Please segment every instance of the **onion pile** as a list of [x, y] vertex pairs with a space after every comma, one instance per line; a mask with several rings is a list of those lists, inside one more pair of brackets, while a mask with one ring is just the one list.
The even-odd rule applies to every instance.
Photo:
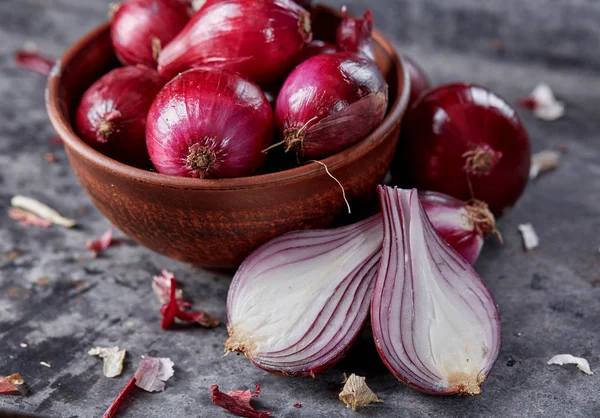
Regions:
[[[337, 45], [321, 40], [312, 40], [310, 1], [274, 0], [209, 0], [202, 2], [175, 0], [129, 0], [113, 7], [111, 19], [111, 39], [117, 57], [126, 66], [102, 78], [84, 94], [78, 109], [77, 130], [85, 141], [108, 156], [135, 167], [151, 169], [166, 175], [199, 178], [231, 178], [291, 168], [300, 162], [295, 156], [288, 157], [274, 151], [266, 163], [266, 150], [276, 145], [286, 144], [285, 150], [309, 158], [323, 158], [336, 153], [364, 138], [381, 122], [387, 109], [389, 87], [373, 60], [372, 17], [368, 10], [363, 19], [354, 19], [345, 12], [338, 29]], [[163, 88], [144, 88], [150, 75]], [[144, 65], [148, 70], [132, 69], [133, 65]], [[131, 74], [145, 72], [137, 81]], [[275, 136], [283, 141], [273, 145]], [[140, 99], [133, 95], [141, 90]]]

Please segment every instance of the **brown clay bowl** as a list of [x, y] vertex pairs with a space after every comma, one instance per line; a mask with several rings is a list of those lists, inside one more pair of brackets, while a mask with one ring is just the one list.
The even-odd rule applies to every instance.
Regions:
[[[72, 122], [81, 95], [100, 76], [118, 65], [110, 42], [109, 25], [105, 23], [85, 36], [67, 51], [61, 60], [60, 71], [54, 71], [48, 80], [47, 109], [52, 124], [64, 142], [69, 161], [79, 181], [95, 205], [111, 222], [136, 241], [153, 250], [178, 260], [205, 267], [221, 268], [236, 267], [257, 246], [286, 232], [299, 229], [328, 227], [349, 220], [340, 187], [325, 171], [324, 167], [314, 162], [284, 171], [241, 178], [207, 180], [173, 177], [131, 167], [111, 159], [89, 147], [75, 133]], [[322, 160], [329, 170], [341, 183], [354, 212], [367, 212], [375, 198], [375, 188], [382, 180], [393, 157], [400, 130], [400, 123], [408, 102], [409, 80], [399, 57], [388, 40], [375, 30], [374, 36], [377, 52], [377, 63], [389, 82], [389, 110], [383, 122], [369, 137], [342, 152]], [[339, 19], [335, 11], [318, 6], [314, 13], [315, 27], [324, 29], [319, 39], [330, 39]]]

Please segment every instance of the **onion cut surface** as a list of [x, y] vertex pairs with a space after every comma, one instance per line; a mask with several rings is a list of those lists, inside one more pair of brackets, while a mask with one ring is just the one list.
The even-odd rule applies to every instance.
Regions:
[[379, 261], [382, 241], [380, 214], [358, 223], [331, 230], [312, 230], [291, 232], [271, 241], [254, 251], [239, 268], [230, 287], [227, 304], [229, 338], [225, 343], [226, 349], [243, 353], [259, 367], [271, 372], [289, 375], [313, 375], [325, 369], [341, 359], [362, 328], [367, 317], [374, 279]]
[[438, 236], [420, 204], [416, 189], [409, 190], [395, 189], [379, 186], [378, 190], [382, 208], [384, 235], [382, 257], [375, 284], [371, 307], [371, 323], [378, 352], [388, 368], [398, 379], [423, 392], [434, 394], [477, 394], [481, 392], [480, 386], [488, 375], [498, 355], [500, 346], [500, 321], [497, 307], [490, 293], [471, 266]]

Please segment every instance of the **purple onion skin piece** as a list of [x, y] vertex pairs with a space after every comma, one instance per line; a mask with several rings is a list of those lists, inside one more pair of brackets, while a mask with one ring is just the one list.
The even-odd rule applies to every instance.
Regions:
[[501, 339], [500, 320], [497, 307], [490, 293], [471, 266], [438, 236], [420, 204], [416, 189], [409, 190], [395, 189], [379, 186], [378, 190], [384, 223], [384, 235], [382, 256], [375, 284], [371, 306], [371, 323], [377, 349], [384, 363], [396, 378], [422, 392], [440, 395], [463, 394], [477, 394], [481, 392], [480, 386], [488, 375], [499, 353]]
[[371, 61], [350, 53], [319, 54], [298, 65], [285, 81], [278, 96], [276, 106], [276, 118], [277, 126], [286, 146], [286, 151], [295, 151], [298, 155], [308, 158], [322, 158], [336, 153], [364, 138], [380, 123], [386, 112], [388, 100], [388, 86], [377, 66]]
[[227, 304], [227, 319], [229, 338], [225, 343], [226, 349], [243, 353], [257, 366], [269, 372], [285, 375], [314, 375], [334, 365], [343, 357], [363, 327], [367, 318], [373, 283], [379, 261], [382, 237], [379, 214], [358, 223], [336, 229], [299, 231], [288, 233], [265, 244], [253, 252], [240, 267], [231, 284]]

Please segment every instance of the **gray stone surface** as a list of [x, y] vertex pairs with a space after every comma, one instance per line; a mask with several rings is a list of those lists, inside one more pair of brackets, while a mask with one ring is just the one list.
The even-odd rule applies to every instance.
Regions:
[[[11, 53], [29, 40], [54, 57], [104, 18], [108, 0], [0, 0], [0, 266], [0, 376], [20, 371], [33, 390], [28, 397], [0, 397], [0, 407], [58, 417], [99, 417], [135, 369], [142, 353], [171, 357], [177, 368], [164, 393], [136, 393], [121, 415], [129, 417], [226, 417], [232, 415], [211, 405], [207, 388], [216, 382], [225, 390], [249, 388], [260, 382], [264, 389], [256, 405], [273, 410], [276, 417], [355, 416], [336, 399], [343, 373], [361, 373], [385, 403], [363, 408], [357, 415], [373, 417], [600, 417], [600, 373], [588, 377], [573, 367], [547, 366], [547, 359], [562, 352], [587, 357], [593, 369], [600, 371], [600, 128], [600, 76], [591, 70], [600, 68], [597, 54], [589, 65], [570, 66], [586, 48], [584, 40], [598, 36], [598, 27], [579, 24], [599, 15], [597, 1], [483, 2], [460, 0], [442, 2], [372, 1], [380, 27], [399, 41], [398, 48], [415, 56], [436, 82], [470, 80], [489, 86], [513, 103], [542, 80], [550, 83], [567, 105], [567, 117], [552, 124], [535, 119], [527, 112], [521, 112], [536, 151], [561, 145], [569, 147], [559, 169], [530, 184], [519, 204], [498, 223], [506, 243], [489, 240], [476, 267], [498, 302], [502, 316], [503, 344], [499, 359], [481, 394], [475, 397], [435, 397], [422, 395], [397, 382], [382, 365], [367, 332], [343, 362], [315, 379], [273, 376], [254, 367], [243, 357], [222, 355], [226, 328], [159, 330], [159, 307], [150, 287], [151, 276], [164, 268], [175, 272], [195, 306], [223, 318], [230, 274], [193, 269], [133, 244], [112, 248], [102, 257], [93, 260], [83, 248], [87, 239], [100, 235], [109, 225], [83, 193], [69, 167], [63, 149], [47, 143], [53, 132], [43, 108], [44, 79], [14, 67]], [[33, 196], [79, 220], [81, 226], [74, 230], [23, 228], [6, 217], [10, 197], [18, 193]], [[86, 354], [95, 345], [118, 345], [129, 350], [123, 376], [112, 380], [102, 376], [101, 361]], [[521, 34], [506, 45], [509, 61], [493, 57], [494, 51], [485, 51], [487, 25], [477, 16], [484, 11], [493, 16], [494, 32]], [[541, 246], [528, 254], [523, 251], [516, 225], [532, 221], [541, 239]], [[575, 31], [581, 37], [563, 44], [552, 41]], [[48, 165], [42, 155], [51, 151], [56, 153], [59, 162]], [[554, 7], [581, 12], [567, 14], [554, 11]], [[458, 27], [475, 29], [458, 37]], [[47, 286], [37, 283], [42, 276], [51, 280]], [[437, 38], [424, 26], [435, 25]], [[51, 363], [51, 369], [40, 365], [41, 361]], [[406, 34], [398, 24], [408, 27]], [[541, 66], [543, 62], [560, 64]]]

